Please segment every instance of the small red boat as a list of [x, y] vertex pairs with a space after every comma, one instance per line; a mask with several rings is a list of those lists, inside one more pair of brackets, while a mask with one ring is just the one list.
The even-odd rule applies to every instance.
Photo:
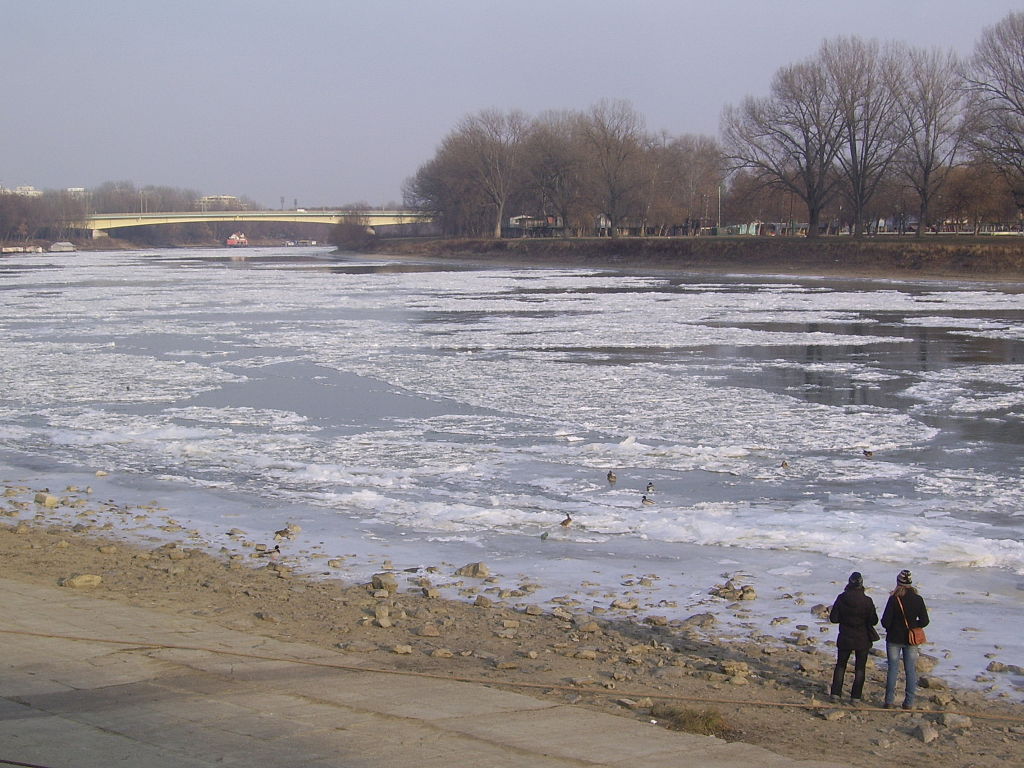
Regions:
[[243, 247], [248, 245], [248, 241], [245, 235], [240, 232], [236, 232], [226, 239], [225, 244], [229, 247]]

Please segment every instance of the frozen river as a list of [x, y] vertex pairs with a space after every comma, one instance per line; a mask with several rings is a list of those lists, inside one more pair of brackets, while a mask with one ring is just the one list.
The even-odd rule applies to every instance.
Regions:
[[[720, 616], [720, 631], [819, 634], [809, 607], [834, 600], [852, 569], [861, 570], [880, 611], [898, 570], [912, 568], [934, 615], [929, 634], [943, 675], [999, 691], [1024, 681], [984, 671], [989, 659], [1024, 665], [1021, 617], [1024, 604], [1024, 285], [650, 275], [582, 269], [468, 269], [338, 257], [322, 249], [248, 249], [246, 253], [194, 250], [14, 256], [0, 260], [0, 460], [7, 483], [93, 485], [98, 495], [135, 503], [157, 499], [173, 518], [220, 547], [233, 527], [263, 541], [289, 520], [303, 527], [288, 555], [312, 572], [322, 570], [322, 556], [348, 555], [342, 576], [364, 578], [389, 560], [396, 568], [486, 561], [503, 587], [530, 581], [542, 585], [531, 601], [569, 595], [583, 606], [608, 606], [611, 596], [632, 593], [643, 611], [675, 619], [706, 611]], [[707, 591], [730, 576], [756, 587], [758, 598], [737, 611]], [[141, 524], [128, 536], [160, 535]], [[649, 482], [653, 504], [640, 503]]]

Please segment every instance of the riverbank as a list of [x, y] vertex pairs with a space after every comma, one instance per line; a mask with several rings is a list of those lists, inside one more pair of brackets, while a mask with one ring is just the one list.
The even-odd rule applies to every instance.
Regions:
[[538, 238], [506, 240], [480, 239], [390, 239], [375, 241], [371, 251], [381, 255], [449, 260], [488, 265], [501, 264], [757, 274], [784, 274], [907, 279], [952, 279], [1024, 282], [1024, 237], [929, 237], [922, 240], [881, 236], [859, 240], [835, 237], [815, 239], [795, 238], [706, 237], [702, 238]]
[[[828, 705], [826, 697], [833, 653], [793, 639], [776, 643], [720, 637], [706, 614], [675, 621], [629, 619], [628, 611], [582, 610], [570, 600], [549, 611], [530, 601], [536, 586], [526, 583], [500, 594], [487, 589], [493, 582], [485, 568], [459, 574], [442, 565], [402, 569], [384, 562], [373, 584], [349, 584], [337, 578], [336, 562], [324, 555], [312, 577], [299, 574], [308, 554], [295, 549], [287, 525], [276, 534], [232, 531], [228, 542], [207, 541], [164, 516], [157, 501], [141, 506], [92, 499], [89, 489], [66, 488], [58, 492], [7, 484], [0, 506], [0, 550], [8, 580], [85, 590], [107, 601], [204, 619], [229, 629], [359, 654], [375, 666], [410, 674], [472, 681], [665, 725], [674, 721], [673, 710], [711, 711], [718, 716], [718, 736], [756, 744], [797, 759], [841, 758], [845, 764], [867, 767], [880, 761], [910, 762], [925, 753], [936, 768], [999, 766], [1013, 762], [1024, 739], [1024, 705], [987, 699], [977, 692], [952, 689], [928, 673], [935, 660], [924, 655], [925, 682], [915, 712], [880, 710], [883, 675], [876, 649], [862, 706]], [[822, 606], [807, 606], [806, 634], [835, 631], [822, 617]], [[443, 600], [439, 590], [460, 583], [477, 589], [473, 600]], [[124, 532], [147, 524], [161, 535]], [[284, 555], [271, 555], [276, 540]]]

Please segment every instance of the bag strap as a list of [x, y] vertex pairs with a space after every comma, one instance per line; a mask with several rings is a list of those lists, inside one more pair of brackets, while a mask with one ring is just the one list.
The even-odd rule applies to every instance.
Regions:
[[898, 604], [900, 608], [901, 612], [906, 628], [909, 633], [910, 628], [909, 624], [904, 607], [899, 597], [894, 595]]

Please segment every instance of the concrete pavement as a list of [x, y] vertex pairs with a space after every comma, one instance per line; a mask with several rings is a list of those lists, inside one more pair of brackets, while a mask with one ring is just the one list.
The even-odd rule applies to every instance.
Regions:
[[[473, 684], [357, 670], [371, 664], [360, 656], [228, 630], [202, 620], [120, 605], [70, 588], [47, 587], [0, 579], [2, 630], [138, 642], [125, 645], [0, 633], [0, 763], [65, 768], [108, 768], [113, 765], [153, 768], [252, 765], [352, 768], [460, 768], [464, 766], [554, 768], [574, 766], [745, 768], [839, 768], [836, 763], [796, 761], [751, 745], [674, 732], [631, 719]], [[144, 644], [180, 646], [175, 649], [148, 647]]]

